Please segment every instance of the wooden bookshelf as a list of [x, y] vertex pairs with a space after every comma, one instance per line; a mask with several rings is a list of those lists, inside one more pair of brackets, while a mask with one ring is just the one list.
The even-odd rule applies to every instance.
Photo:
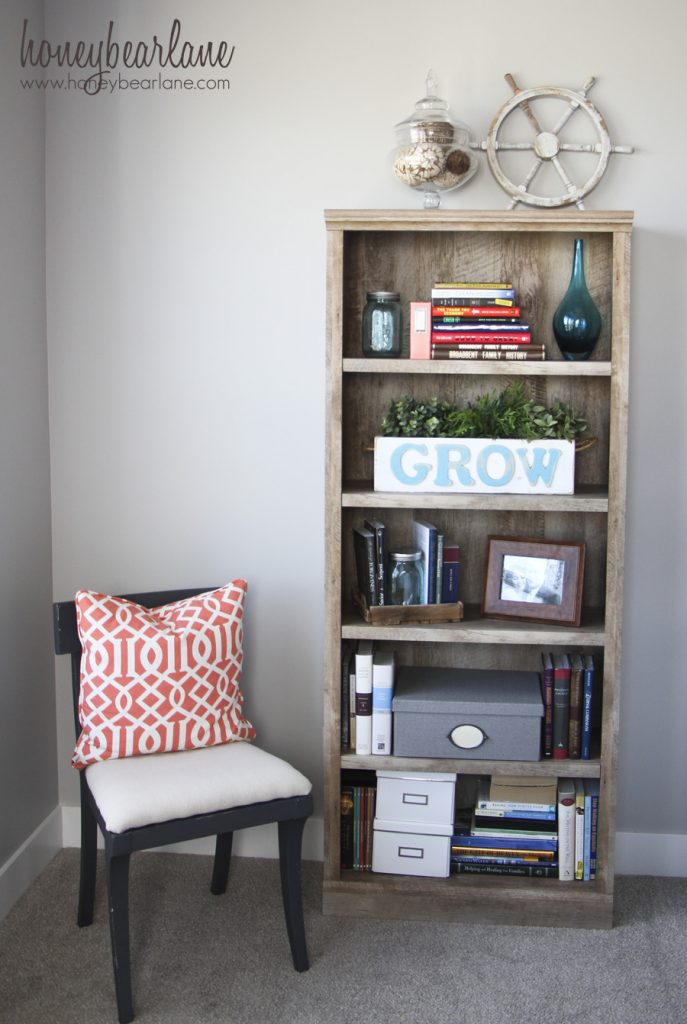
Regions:
[[[615, 806], [622, 607], [629, 338], [630, 243], [633, 217], [628, 211], [328, 211], [325, 216], [328, 244], [326, 526], [325, 819], [324, 913], [413, 919], [462, 920], [584, 927], [611, 927], [613, 915]], [[601, 779], [597, 879], [592, 882], [462, 875], [443, 880], [340, 870], [339, 806], [341, 771], [376, 769], [557, 776]], [[522, 762], [427, 758], [361, 757], [340, 748], [341, 644], [363, 638], [394, 648], [400, 663], [538, 669], [540, 651], [582, 651], [594, 654], [603, 678], [600, 737], [592, 760]], [[374, 492], [370, 444], [391, 399], [406, 393], [462, 403], [515, 377], [525, 377], [532, 392], [545, 401], [558, 398], [584, 411], [597, 442], [577, 458], [575, 495], [412, 495]], [[360, 320], [367, 290], [400, 290], [406, 322], [409, 301], [427, 299], [435, 279], [514, 280], [524, 315], [548, 349], [545, 362], [499, 363], [362, 359], [360, 343]], [[420, 509], [462, 545], [461, 595], [466, 611], [463, 622], [394, 626], [366, 624], [349, 599], [355, 572], [349, 531], [367, 514], [384, 520], [398, 537]], [[577, 628], [484, 619], [478, 615], [484, 567], [484, 539], [487, 533], [585, 540], [587, 549], [581, 627]], [[550, 321], [570, 278], [573, 238], [584, 237], [586, 281], [602, 314], [604, 329], [591, 360], [580, 363], [563, 361], [553, 338]]]

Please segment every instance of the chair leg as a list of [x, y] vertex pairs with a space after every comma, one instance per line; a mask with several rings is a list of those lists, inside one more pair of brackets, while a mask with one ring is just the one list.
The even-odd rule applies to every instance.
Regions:
[[303, 913], [301, 881], [301, 853], [303, 830], [307, 818], [279, 821], [278, 828], [281, 881], [282, 895], [288, 936], [295, 969], [301, 973], [309, 968]]
[[130, 967], [129, 932], [128, 898], [129, 854], [108, 857], [108, 903], [116, 998], [120, 1024], [129, 1024], [133, 1019]]
[[80, 928], [92, 924], [94, 913], [97, 855], [97, 823], [91, 807], [84, 777], [81, 777], [81, 834], [79, 895], [77, 917], [77, 923]]
[[222, 833], [217, 835], [216, 840], [215, 852], [211, 885], [211, 891], [213, 895], [222, 895], [226, 890], [231, 858], [233, 838], [233, 832]]

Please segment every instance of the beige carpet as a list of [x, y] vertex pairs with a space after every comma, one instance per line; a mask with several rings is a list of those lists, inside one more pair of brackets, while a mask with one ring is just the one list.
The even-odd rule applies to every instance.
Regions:
[[[321, 865], [304, 865], [305, 909], [312, 969], [300, 976], [292, 968], [281, 908], [277, 862], [235, 858], [227, 895], [214, 898], [209, 892], [210, 858], [149, 852], [132, 857], [131, 884], [132, 956], [136, 1020], [142, 1024], [467, 1024], [681, 1024], [687, 1022], [687, 879], [619, 878], [616, 928], [603, 931], [370, 921], [323, 917], [320, 911]], [[7, 1024], [115, 1024], [116, 1017], [102, 871], [99, 878], [95, 924], [82, 930], [75, 926], [78, 852], [62, 851], [0, 924], [0, 1021]]]

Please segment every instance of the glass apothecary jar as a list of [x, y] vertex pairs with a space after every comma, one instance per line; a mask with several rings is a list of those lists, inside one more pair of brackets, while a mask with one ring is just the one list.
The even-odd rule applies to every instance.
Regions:
[[417, 605], [422, 603], [423, 580], [422, 557], [420, 551], [397, 551], [389, 554], [389, 572], [390, 586], [389, 593], [391, 605]]
[[398, 357], [401, 353], [402, 325], [400, 293], [388, 291], [367, 292], [362, 321], [362, 354], [367, 357]]
[[455, 189], [467, 183], [477, 170], [478, 162], [470, 146], [469, 127], [451, 116], [447, 103], [437, 95], [437, 85], [430, 70], [426, 82], [427, 95], [416, 103], [413, 115], [396, 125], [397, 149], [395, 150], [393, 167], [395, 176], [407, 185], [424, 193], [424, 208], [439, 208], [442, 193]]

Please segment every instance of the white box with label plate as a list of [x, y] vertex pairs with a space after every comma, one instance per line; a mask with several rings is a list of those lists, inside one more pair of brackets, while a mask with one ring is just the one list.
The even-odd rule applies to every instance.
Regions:
[[376, 816], [374, 822], [372, 870], [377, 872], [442, 877], [449, 876], [451, 838], [453, 830], [456, 773], [400, 772], [377, 771]]

